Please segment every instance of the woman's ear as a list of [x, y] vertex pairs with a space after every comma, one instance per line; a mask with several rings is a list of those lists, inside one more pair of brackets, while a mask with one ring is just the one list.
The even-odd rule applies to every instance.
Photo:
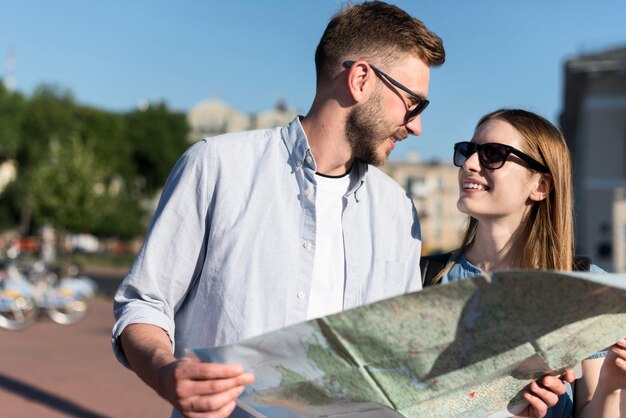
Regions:
[[549, 173], [540, 173], [538, 178], [534, 187], [531, 191], [529, 198], [534, 201], [541, 201], [547, 198], [551, 190], [553, 182], [552, 177]]

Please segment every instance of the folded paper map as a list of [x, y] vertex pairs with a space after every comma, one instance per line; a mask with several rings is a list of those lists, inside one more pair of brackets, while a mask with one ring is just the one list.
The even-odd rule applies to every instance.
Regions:
[[203, 361], [241, 364], [256, 375], [256, 382], [248, 387], [238, 400], [238, 406], [254, 416], [278, 418], [297, 417], [486, 417], [504, 408], [517, 413], [527, 405], [521, 395], [525, 387], [533, 380], [545, 374], [555, 375], [626, 336], [626, 275], [529, 271], [508, 271], [488, 274], [464, 281], [430, 287], [425, 290], [388, 299], [282, 329], [227, 346], [187, 350]]

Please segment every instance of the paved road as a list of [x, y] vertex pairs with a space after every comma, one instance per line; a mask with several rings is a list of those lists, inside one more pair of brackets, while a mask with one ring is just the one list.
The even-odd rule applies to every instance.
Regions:
[[169, 417], [171, 409], [167, 403], [159, 397], [134, 374], [123, 367], [114, 359], [110, 344], [110, 331], [114, 322], [110, 298], [101, 297], [97, 298], [87, 317], [77, 324], [66, 326], [56, 324], [44, 317], [32, 327], [22, 331], [13, 332], [0, 329], [0, 416], [15, 418], [51, 418], [74, 417], [88, 418], [121, 417]]

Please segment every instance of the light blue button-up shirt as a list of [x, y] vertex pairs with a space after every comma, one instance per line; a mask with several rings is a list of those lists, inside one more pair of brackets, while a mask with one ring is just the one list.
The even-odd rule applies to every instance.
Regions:
[[[127, 364], [116, 342], [125, 327], [133, 322], [157, 325], [169, 334], [178, 357], [185, 348], [225, 345], [306, 320], [316, 246], [315, 176], [316, 164], [300, 122], [297, 118], [286, 127], [230, 134], [204, 139], [190, 147], [179, 160], [170, 174], [144, 244], [115, 297], [114, 312], [117, 320], [112, 335], [114, 351], [121, 362]], [[413, 203], [398, 184], [379, 170], [357, 161], [354, 167], [354, 182], [344, 197], [342, 222], [345, 247], [345, 276], [344, 309], [421, 289], [419, 262], [421, 246], [419, 223]]]

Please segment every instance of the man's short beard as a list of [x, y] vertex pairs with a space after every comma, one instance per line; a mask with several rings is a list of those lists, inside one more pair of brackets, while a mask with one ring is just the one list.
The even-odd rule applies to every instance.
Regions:
[[345, 135], [350, 145], [353, 157], [367, 164], [378, 166], [383, 165], [386, 161], [386, 156], [381, 158], [378, 153], [378, 149], [382, 143], [386, 140], [387, 136], [384, 129], [385, 123], [381, 116], [380, 95], [375, 95], [369, 101], [362, 105], [355, 107], [350, 113], [346, 121], [345, 131]]

